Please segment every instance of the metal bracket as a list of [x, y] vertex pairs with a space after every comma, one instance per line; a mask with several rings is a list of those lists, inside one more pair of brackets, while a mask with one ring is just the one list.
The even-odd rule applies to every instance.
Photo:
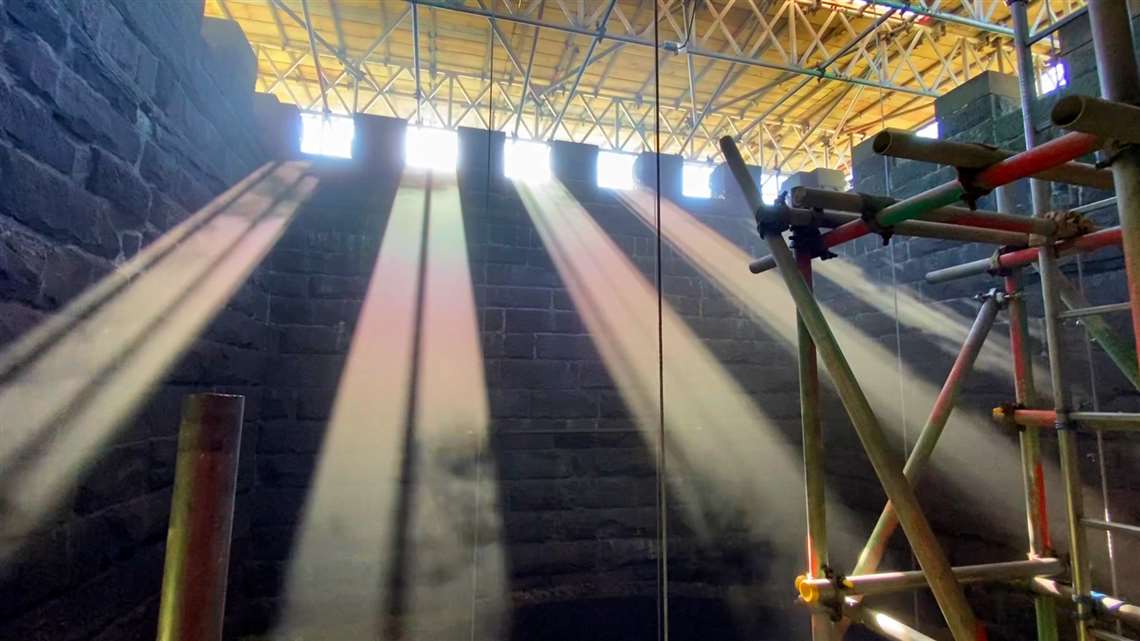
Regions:
[[892, 226], [885, 226], [881, 225], [877, 222], [876, 217], [880, 209], [869, 195], [861, 193], [859, 195], [861, 203], [860, 210], [861, 218], [867, 228], [881, 237], [883, 246], [888, 245], [894, 232]]
[[1024, 405], [1017, 403], [1002, 403], [992, 409], [991, 414], [994, 421], [1006, 427], [1020, 431], [1024, 428], [1016, 423], [1014, 419], [1015, 412], [1019, 409], [1024, 409]]
[[977, 210], [977, 200], [989, 194], [993, 190], [980, 186], [977, 181], [976, 177], [980, 170], [967, 168], [957, 167], [958, 180], [965, 192], [961, 198], [968, 206], [972, 210]]
[[1097, 600], [1090, 595], [1086, 594], [1078, 594], [1074, 592], [1072, 599], [1074, 607], [1074, 618], [1080, 621], [1090, 621], [1096, 619], [1096, 612]]
[[1004, 292], [996, 288], [991, 288], [990, 290], [976, 294], [973, 298], [980, 302], [984, 302], [992, 298], [997, 304], [999, 309], [1005, 308], [1011, 297]]
[[826, 260], [838, 256], [826, 248], [821, 241], [822, 237], [817, 226], [793, 226], [790, 245], [795, 252], [808, 254], [813, 258], [818, 258], [822, 260]]
[[832, 584], [834, 597], [828, 602], [819, 604], [827, 608], [831, 621], [837, 623], [843, 619], [844, 590], [847, 590], [846, 578], [842, 573], [837, 572], [828, 565], [820, 566], [825, 576]]

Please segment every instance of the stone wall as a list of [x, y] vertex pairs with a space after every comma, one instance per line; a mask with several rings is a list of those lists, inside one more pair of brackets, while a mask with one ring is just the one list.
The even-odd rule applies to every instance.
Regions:
[[[267, 158], [252, 136], [252, 53], [236, 25], [202, 19], [202, 2], [141, 2], [133, 0], [3, 0], [0, 11], [0, 343], [7, 344], [50, 314]], [[108, 639], [153, 638], [171, 489], [180, 398], [187, 393], [211, 388], [247, 393], [247, 430], [257, 422], [258, 366], [266, 333], [263, 297], [254, 286], [244, 288], [155, 394], [139, 416], [100, 448], [66, 505], [0, 571], [0, 639]], [[241, 559], [248, 477], [243, 474], [234, 559]]]

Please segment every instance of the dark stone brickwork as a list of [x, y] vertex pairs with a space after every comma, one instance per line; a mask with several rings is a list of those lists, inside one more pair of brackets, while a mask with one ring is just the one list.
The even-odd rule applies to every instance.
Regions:
[[[240, 34], [203, 19], [201, 1], [83, 0], [5, 0], [0, 3], [0, 345], [11, 342], [268, 158], [253, 135], [252, 76], [232, 72], [252, 65], [253, 56]], [[56, 518], [24, 542], [18, 556], [0, 569], [0, 639], [116, 639], [153, 639], [175, 455], [180, 402], [185, 393], [211, 389], [246, 394], [246, 434], [255, 443], [267, 340], [266, 296], [255, 283], [244, 288], [189, 351], [135, 419], [101, 447]], [[234, 546], [235, 569], [245, 555], [253, 458], [246, 455], [240, 482]]]

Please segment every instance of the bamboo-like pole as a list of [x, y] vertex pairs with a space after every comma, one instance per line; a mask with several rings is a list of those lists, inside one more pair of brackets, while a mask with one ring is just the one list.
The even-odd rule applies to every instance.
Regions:
[[[789, 291], [818, 351], [828, 370], [871, 463], [888, 498], [894, 505], [900, 521], [920, 565], [926, 573], [933, 593], [942, 611], [952, 635], [956, 641], [976, 640], [985, 630], [980, 629], [961, 587], [954, 578], [949, 563], [921, 509], [913, 489], [903, 474], [900, 457], [890, 446], [883, 430], [812, 293], [799, 271], [796, 261], [781, 234], [776, 230], [769, 230], [764, 236]], [[760, 195], [732, 138], [727, 136], [720, 141], [723, 154], [751, 209], [756, 212], [762, 204]]]
[[[1140, 103], [1140, 79], [1131, 30], [1131, 16], [1126, 0], [1090, 0], [1088, 12], [1102, 97], [1106, 100], [1134, 105]], [[1129, 295], [1132, 306], [1132, 324], [1136, 343], [1140, 352], [1140, 150], [1133, 145], [1115, 148], [1111, 164], [1121, 226], [1124, 232], [1122, 242]]]
[[[808, 604], [820, 603], [849, 594], [865, 596], [878, 595], [923, 588], [927, 586], [927, 574], [920, 570], [857, 575], [850, 575], [843, 578], [841, 588], [829, 579], [800, 577], [796, 583], [801, 601]], [[955, 567], [951, 569], [958, 583], [975, 583], [993, 581], [1007, 581], [1057, 575], [1064, 571], [1065, 565], [1057, 558], [1038, 558], [1025, 560]]]
[[[932, 210], [924, 216], [924, 221], [944, 223], [957, 225], [1044, 235], [1054, 231], [1055, 225], [1050, 221], [1036, 220], [1020, 215], [995, 211], [975, 210], [960, 206], [947, 206]], [[900, 201], [893, 197], [852, 192], [840, 192], [803, 186], [797, 186], [788, 191], [789, 202], [793, 207], [815, 209], [823, 209], [852, 212], [861, 214], [868, 209], [877, 212]]]
[[[1049, 238], [1049, 244], [1038, 252], [1038, 269], [1040, 274], [1046, 344], [1049, 364], [1050, 384], [1058, 434], [1058, 448], [1066, 511], [1071, 571], [1077, 594], [1086, 594], [1091, 583], [1086, 551], [1086, 536], [1079, 522], [1083, 516], [1082, 492], [1076, 435], [1068, 418], [1070, 408], [1069, 391], [1063, 378], [1064, 362], [1060, 333], [1059, 315], [1061, 304], [1057, 282], [1055, 238]], [[1032, 57], [1028, 42], [1029, 32], [1026, 0], [1010, 0], [1009, 5], [1014, 31], [1014, 47], [1018, 62], [1023, 125], [1027, 154], [1040, 152], [1049, 146], [1067, 140], [1061, 147], [1078, 149], [1088, 142], [1090, 152], [1096, 145], [1096, 137], [1088, 134], [1069, 133], [1042, 145], [1037, 145], [1033, 113], [1035, 93]], [[1047, 183], [1034, 179], [1030, 184], [1034, 215], [1041, 216], [1051, 208]], [[1087, 606], [1082, 597], [1077, 603], [1078, 615], [1075, 622], [1079, 641], [1088, 641]], [[982, 173], [991, 171], [996, 165]]]
[[[914, 486], [922, 475], [953, 410], [961, 386], [972, 368], [998, 313], [1000, 305], [997, 295], [986, 297], [936, 399], [903, 470], [908, 481]], [[893, 506], [889, 501], [884, 508], [851, 573], [857, 575], [873, 572], [878, 568], [890, 538], [899, 523]]]
[[170, 522], [167, 540], [158, 627], [158, 641], [221, 641], [238, 462], [245, 397], [219, 394], [194, 394], [186, 397], [183, 402]]
[[[897, 202], [877, 212], [874, 218], [874, 226], [889, 227], [904, 221], [923, 217], [927, 213], [952, 204], [971, 193], [984, 192], [1059, 165], [1096, 150], [1100, 143], [1098, 138], [1088, 134], [1073, 132], [989, 166], [970, 177], [968, 186], [958, 179], [943, 184], [906, 199]], [[873, 226], [863, 219], [846, 224], [823, 235], [822, 243], [825, 248], [831, 248], [871, 233]]]
[[[1092, 412], [1071, 412], [1068, 419], [1086, 429], [1109, 431], [1140, 431], [1140, 413]], [[1056, 428], [1056, 412], [1051, 410], [1015, 409], [1011, 417], [1004, 408], [994, 408], [994, 418], [1001, 422], [1011, 422], [1017, 426], [1035, 428]]]
[[[924, 276], [927, 282], [934, 284], [985, 273], [997, 273], [1004, 270], [1014, 269], [1038, 262], [1040, 254], [1040, 247], [1032, 247], [999, 254], [994, 257], [976, 260], [929, 272]], [[1109, 247], [1120, 246], [1123, 233], [1119, 227], [1112, 227], [1087, 234], [1055, 244], [1054, 249], [1059, 258], [1086, 252], [1092, 252]]]
[[[1051, 555], [1052, 545], [1050, 535], [1044, 473], [1040, 447], [1040, 434], [1035, 430], [1021, 430], [1018, 435], [1021, 458], [1023, 487], [1025, 495], [1028, 550], [1031, 559]], [[1021, 292], [1021, 270], [1013, 270], [1004, 279], [1010, 328], [1010, 345], [1014, 376], [1015, 398], [1019, 406], [1034, 407], [1038, 402], [1032, 367], [1028, 318]], [[1055, 602], [1051, 599], [1039, 595], [1033, 598], [1038, 641], [1058, 641], [1058, 632]]]
[[[1015, 155], [1014, 151], [1000, 149], [982, 144], [923, 138], [912, 133], [894, 129], [886, 129], [873, 137], [872, 146], [877, 154], [970, 169], [980, 169]], [[1085, 163], [1069, 162], [1058, 167], [1047, 169], [1033, 175], [1042, 180], [1092, 187], [1103, 190], [1112, 189], [1112, 177], [1110, 172]]]
[[[1112, 596], [1097, 592], [1093, 592], [1089, 595], [1094, 613], [1098, 618], [1120, 621], [1140, 630], [1140, 606], [1122, 600]], [[1049, 578], [1039, 577], [1031, 580], [1028, 585], [1032, 591], [1038, 594], [1049, 596], [1062, 603], [1074, 603], [1074, 593], [1072, 587]]]
[[1055, 125], [1073, 131], [1080, 131], [1115, 140], [1121, 143], [1136, 144], [1140, 142], [1140, 107], [1087, 96], [1073, 95], [1058, 100], [1051, 112], [1051, 119]]
[[[822, 578], [829, 563], [826, 522], [825, 455], [820, 410], [820, 392], [816, 351], [809, 332], [801, 319], [797, 318], [799, 383], [805, 483], [807, 528], [806, 550], [808, 557], [806, 576]], [[828, 641], [835, 638], [834, 627], [829, 614], [825, 612], [813, 612], [811, 619], [813, 641]], [[812, 276], [811, 256], [807, 254], [798, 254], [797, 259], [805, 283], [811, 288]]]

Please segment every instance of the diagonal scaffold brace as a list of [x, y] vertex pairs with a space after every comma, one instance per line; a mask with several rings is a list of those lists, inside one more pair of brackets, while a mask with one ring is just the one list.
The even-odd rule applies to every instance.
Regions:
[[[986, 638], [985, 630], [978, 623], [928, 521], [922, 511], [913, 488], [904, 476], [901, 458], [889, 445], [885, 433], [855, 376], [811, 291], [798, 268], [796, 260], [777, 226], [766, 229], [760, 226], [780, 273], [795, 303], [799, 315], [831, 377], [881, 485], [893, 506], [955, 641], [975, 641]], [[719, 141], [725, 159], [753, 212], [761, 209], [762, 201], [734, 141], [728, 135]]]

